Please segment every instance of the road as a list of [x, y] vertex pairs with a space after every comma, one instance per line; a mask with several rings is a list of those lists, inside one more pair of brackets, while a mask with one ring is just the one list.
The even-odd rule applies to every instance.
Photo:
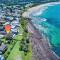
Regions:
[[31, 34], [30, 33], [29, 39], [32, 44], [32, 53], [33, 51], [32, 55], [32, 59], [30, 60], [60, 60], [60, 58], [52, 51], [50, 45], [49, 47], [49, 43], [48, 42], [46, 37], [45, 39], [41, 32], [39, 34], [39, 32], [32, 23], [30, 19], [27, 19], [28, 23], [28, 30]]

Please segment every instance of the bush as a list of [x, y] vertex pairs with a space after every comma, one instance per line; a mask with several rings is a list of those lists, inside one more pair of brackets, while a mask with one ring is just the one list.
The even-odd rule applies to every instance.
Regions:
[[25, 56], [29, 50], [28, 48], [29, 46], [28, 42], [29, 44], [29, 39], [24, 39], [26, 40], [22, 39], [20, 43], [20, 48], [19, 49], [20, 51], [24, 51]]
[[8, 56], [8, 52], [7, 51], [4, 55], [5, 59], [6, 60]]
[[26, 43], [29, 43], [29, 39], [26, 39]]
[[28, 30], [26, 29], [24, 29], [24, 32], [28, 33]]
[[8, 51], [7, 53], [9, 56], [10, 52], [10, 51]]

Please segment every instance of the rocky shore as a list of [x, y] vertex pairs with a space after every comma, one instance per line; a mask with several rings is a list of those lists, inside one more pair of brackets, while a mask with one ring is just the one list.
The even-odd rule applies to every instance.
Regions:
[[50, 48], [49, 44], [46, 37], [45, 39], [41, 32], [39, 34], [39, 32], [32, 23], [30, 19], [28, 19], [28, 30], [31, 34], [30, 35], [30, 41], [32, 44], [32, 59], [30, 60], [60, 60], [60, 58], [56, 55], [55, 54]]

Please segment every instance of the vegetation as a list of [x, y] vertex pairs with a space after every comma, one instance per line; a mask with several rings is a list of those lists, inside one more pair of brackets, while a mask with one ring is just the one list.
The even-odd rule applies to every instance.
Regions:
[[22, 4], [22, 2], [31, 2], [32, 1], [32, 3], [45, 3], [43, 2], [47, 3], [45, 2], [51, 2], [60, 1], [60, 0], [22, 0], [23, 1], [19, 0], [0, 0], [0, 3], [5, 3], [3, 4], [11, 5]]
[[[21, 21], [21, 25], [24, 31], [23, 34], [23, 38], [20, 43], [20, 49], [18, 50], [23, 51], [24, 51], [25, 54], [27, 54], [28, 50], [28, 46], [29, 44], [27, 42], [28, 33], [27, 26], [27, 22], [22, 16]], [[29, 40], [29, 39], [28, 38], [28, 40]]]
[[6, 44], [8, 48], [6, 52], [4, 54], [5, 59], [7, 59], [7, 58], [11, 52], [16, 42], [14, 39], [10, 44]]
[[20, 48], [19, 43], [22, 38], [22, 37], [21, 35], [19, 40], [16, 40], [16, 42], [10, 54], [7, 59], [8, 60], [16, 60], [19, 56], [21, 60], [22, 56], [21, 58], [22, 52], [19, 51], [19, 46]]
[[9, 34], [7, 34], [5, 38], [6, 38], [7, 43], [9, 43], [13, 40], [12, 35], [10, 32]]
[[20, 23], [21, 21], [21, 25], [23, 29], [23, 33], [22, 37], [23, 35], [22, 41], [21, 39], [19, 46], [20, 44], [20, 46], [19, 50], [24, 52], [24, 58], [25, 56], [24, 60], [29, 60], [31, 58], [32, 52], [31, 54], [32, 51], [31, 46], [29, 40], [29, 33], [27, 29], [27, 23], [26, 19], [22, 17]]
[[20, 49], [18, 50], [23, 51], [24, 51], [25, 56], [27, 53], [28, 51], [29, 53], [29, 48], [28, 50], [29, 46], [29, 39], [28, 42], [26, 38], [26, 40], [22, 39], [22, 41], [20, 43]]
[[[29, 40], [29, 34], [27, 28], [27, 21], [23, 18], [22, 17], [20, 22], [23, 29], [22, 28], [23, 32], [22, 33], [24, 34], [20, 35], [16, 35], [16, 36], [13, 40], [12, 35], [9, 34], [5, 36], [7, 37], [5, 38], [3, 38], [3, 42], [7, 45], [8, 49], [7, 50], [4, 54], [5, 59], [8, 60], [14, 60], [18, 58], [18, 57], [22, 57], [20, 58], [24, 60], [29, 60], [32, 54], [31, 52], [32, 50], [31, 51], [31, 46]], [[6, 43], [6, 41], [10, 41], [10, 43]], [[20, 29], [19, 27], [20, 31], [22, 30]]]

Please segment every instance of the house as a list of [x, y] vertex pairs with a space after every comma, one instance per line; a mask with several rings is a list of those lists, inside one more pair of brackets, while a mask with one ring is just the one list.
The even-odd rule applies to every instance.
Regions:
[[11, 25], [11, 28], [14, 29], [15, 27], [15, 25]]
[[1, 19], [0, 21], [0, 25], [2, 23], [5, 23], [5, 20]]
[[12, 29], [11, 28], [12, 34], [18, 34], [18, 29], [14, 29], [16, 28]]
[[10, 24], [10, 22], [5, 22], [7, 23], [3, 24], [4, 25]]
[[0, 60], [5, 60], [3, 55], [0, 55]]
[[0, 54], [3, 54], [7, 49], [7, 47], [3, 42], [0, 46]]
[[17, 20], [13, 21], [12, 20], [12, 24], [19, 24], [19, 21]]
[[5, 35], [6, 35], [6, 32], [4, 31], [0, 31], [0, 34]]
[[4, 26], [0, 26], [0, 31], [4, 31]]
[[11, 29], [12, 32], [17, 32], [18, 29], [14, 28], [15, 29]]
[[3, 38], [5, 36], [1, 34], [0, 33], [0, 38]]

